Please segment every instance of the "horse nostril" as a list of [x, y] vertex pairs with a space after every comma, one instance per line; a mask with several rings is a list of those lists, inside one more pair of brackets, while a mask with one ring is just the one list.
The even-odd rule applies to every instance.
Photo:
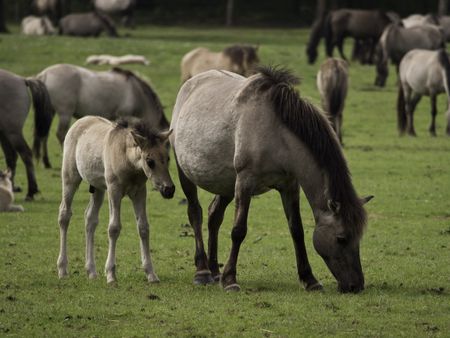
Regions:
[[164, 187], [161, 192], [164, 198], [172, 198], [174, 194], [175, 190], [175, 186], [173, 185], [171, 186], [164, 186]]

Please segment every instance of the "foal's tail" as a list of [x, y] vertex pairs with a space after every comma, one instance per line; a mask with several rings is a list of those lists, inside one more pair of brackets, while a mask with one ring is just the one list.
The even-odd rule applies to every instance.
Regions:
[[398, 88], [397, 109], [397, 121], [399, 133], [402, 134], [405, 132], [406, 128], [406, 119], [405, 100], [404, 93], [402, 85], [400, 80], [399, 79]]
[[33, 151], [37, 159], [41, 158], [40, 157], [40, 148], [41, 140], [48, 136], [52, 120], [55, 112], [53, 107], [51, 103], [50, 97], [45, 85], [42, 81], [35, 79], [25, 79], [25, 83], [30, 89], [32, 96], [35, 113], [35, 127], [34, 136]]

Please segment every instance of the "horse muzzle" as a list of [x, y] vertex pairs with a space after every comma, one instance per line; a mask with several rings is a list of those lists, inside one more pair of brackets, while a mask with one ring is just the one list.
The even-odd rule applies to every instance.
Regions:
[[164, 186], [159, 189], [160, 192], [163, 198], [170, 199], [174, 196], [175, 188], [175, 186], [173, 185], [169, 186]]

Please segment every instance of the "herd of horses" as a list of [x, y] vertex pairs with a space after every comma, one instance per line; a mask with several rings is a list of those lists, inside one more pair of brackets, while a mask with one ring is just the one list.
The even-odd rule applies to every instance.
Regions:
[[[247, 45], [233, 45], [218, 53], [198, 47], [181, 58], [181, 83], [170, 123], [166, 118], [160, 100], [151, 86], [133, 72], [119, 68], [99, 73], [79, 66], [64, 64], [50, 66], [32, 78], [24, 78], [6, 71], [0, 70], [0, 139], [13, 186], [18, 153], [26, 165], [28, 181], [27, 199], [31, 200], [38, 191], [30, 149], [23, 138], [22, 129], [30, 107], [29, 88], [35, 111], [35, 131], [33, 149], [36, 156], [42, 155], [45, 167], [52, 167], [48, 158], [47, 139], [53, 116], [58, 113], [57, 137], [63, 149], [61, 176], [62, 182], [62, 198], [59, 210], [60, 250], [57, 265], [59, 278], [68, 276], [67, 232], [72, 213], [71, 208], [75, 193], [83, 180], [89, 184], [90, 200], [85, 213], [86, 235], [86, 269], [89, 279], [97, 276], [94, 251], [94, 234], [99, 221], [98, 216], [106, 193], [109, 201], [108, 252], [105, 268], [107, 283], [116, 283], [116, 244], [122, 227], [120, 213], [122, 199], [127, 196], [132, 200], [140, 238], [142, 265], [148, 282], [159, 282], [151, 261], [148, 222], [146, 212], [146, 181], [150, 180], [164, 198], [173, 198], [175, 190], [169, 171], [169, 143], [173, 150], [181, 187], [186, 197], [188, 217], [195, 236], [195, 284], [206, 284], [220, 281], [225, 290], [236, 291], [240, 289], [236, 276], [239, 251], [247, 232], [247, 218], [252, 197], [274, 189], [279, 193], [294, 244], [298, 276], [306, 290], [319, 290], [323, 287], [313, 274], [306, 251], [299, 199], [302, 188], [312, 209], [316, 225], [313, 236], [313, 245], [335, 278], [341, 292], [359, 292], [365, 288], [359, 252], [360, 243], [367, 218], [364, 206], [373, 196], [359, 197], [355, 190], [342, 149], [342, 127], [344, 103], [348, 88], [348, 61], [331, 57], [323, 62], [317, 75], [317, 83], [325, 113], [304, 99], [295, 88], [299, 80], [292, 72], [280, 67], [259, 67], [258, 47]], [[433, 117], [430, 133], [435, 136], [436, 95], [449, 89], [450, 81], [450, 63], [441, 41], [438, 50], [415, 49], [406, 53], [398, 67], [399, 79], [398, 118], [400, 131], [414, 136], [413, 111], [422, 94], [431, 96]], [[231, 234], [232, 244], [228, 260], [221, 273], [218, 261], [218, 234], [227, 206], [235, 199], [235, 218]], [[208, 209], [208, 245], [206, 250], [202, 230], [203, 216], [197, 193], [199, 187], [215, 195]], [[380, 37], [405, 28], [397, 24], [391, 24], [382, 29], [378, 26]], [[360, 44], [371, 52], [375, 40], [370, 39], [370, 45]], [[336, 40], [340, 50], [344, 32]], [[347, 15], [335, 21], [348, 21]], [[450, 115], [446, 133], [450, 134]], [[79, 119], [70, 127], [72, 117]], [[390, 38], [385, 37], [385, 45], [389, 45]], [[354, 38], [363, 41], [361, 35]]]

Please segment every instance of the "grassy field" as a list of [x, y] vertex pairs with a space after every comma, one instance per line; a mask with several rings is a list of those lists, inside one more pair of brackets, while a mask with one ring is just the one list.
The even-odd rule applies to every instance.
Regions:
[[[139, 243], [130, 202], [125, 201], [123, 208], [123, 228], [118, 243], [117, 255], [119, 284], [109, 288], [102, 273], [94, 282], [87, 279], [84, 270], [84, 228], [83, 213], [89, 197], [87, 184], [82, 185], [75, 198], [74, 213], [69, 231], [69, 279], [58, 280], [56, 270], [59, 236], [57, 216], [61, 190], [60, 174], [61, 150], [56, 139], [54, 122], [49, 140], [52, 171], [37, 165], [37, 178], [41, 192], [32, 203], [24, 203], [24, 192], [15, 197], [27, 210], [22, 214], [0, 214], [0, 336], [112, 337], [173, 336], [201, 337], [220, 336], [366, 336], [373, 337], [450, 336], [450, 138], [444, 136], [446, 100], [441, 96], [438, 101], [437, 138], [431, 138], [427, 132], [430, 119], [428, 98], [423, 99], [416, 112], [417, 138], [397, 137], [395, 111], [396, 89], [394, 75], [390, 77], [385, 89], [373, 87], [375, 68], [352, 63], [350, 70], [350, 90], [344, 114], [344, 135], [345, 151], [357, 190], [362, 195], [373, 194], [376, 198], [367, 205], [369, 224], [360, 248], [367, 289], [359, 295], [338, 294], [333, 277], [312, 247], [311, 236], [315, 224], [304, 195], [302, 212], [310, 261], [316, 275], [323, 283], [325, 290], [319, 293], [307, 293], [299, 284], [296, 273], [293, 247], [278, 194], [271, 192], [254, 199], [250, 210], [248, 235], [242, 246], [238, 268], [238, 279], [242, 288], [241, 293], [226, 293], [217, 285], [198, 287], [192, 285], [194, 244], [192, 232], [188, 227], [185, 206], [179, 204], [182, 195], [173, 161], [171, 171], [177, 190], [174, 200], [163, 200], [156, 191], [150, 193], [148, 204], [151, 227], [151, 243], [154, 264], [161, 281], [158, 285], [148, 285], [140, 268]], [[306, 63], [305, 46], [309, 31], [296, 29], [189, 29], [178, 27], [141, 27], [122, 39], [80, 39], [57, 37], [32, 38], [19, 35], [17, 27], [12, 27], [13, 34], [0, 36], [0, 67], [25, 76], [30, 76], [55, 63], [83, 64], [89, 54], [143, 54], [151, 60], [151, 65], [126, 67], [150, 80], [160, 97], [169, 118], [179, 87], [179, 61], [186, 52], [200, 45], [218, 50], [234, 42], [260, 43], [260, 57], [264, 63], [286, 65], [302, 77], [301, 94], [319, 105], [315, 81], [318, 64], [310, 66]], [[106, 258], [108, 211], [105, 203], [96, 237], [97, 266], [100, 273]], [[228, 257], [233, 210], [230, 206], [221, 230], [219, 257], [222, 263]], [[26, 188], [23, 163], [18, 162], [17, 183]], [[205, 211], [212, 196], [201, 191], [201, 200]], [[30, 117], [24, 130], [30, 142], [33, 128]], [[0, 152], [0, 167], [5, 168], [4, 156]]]

